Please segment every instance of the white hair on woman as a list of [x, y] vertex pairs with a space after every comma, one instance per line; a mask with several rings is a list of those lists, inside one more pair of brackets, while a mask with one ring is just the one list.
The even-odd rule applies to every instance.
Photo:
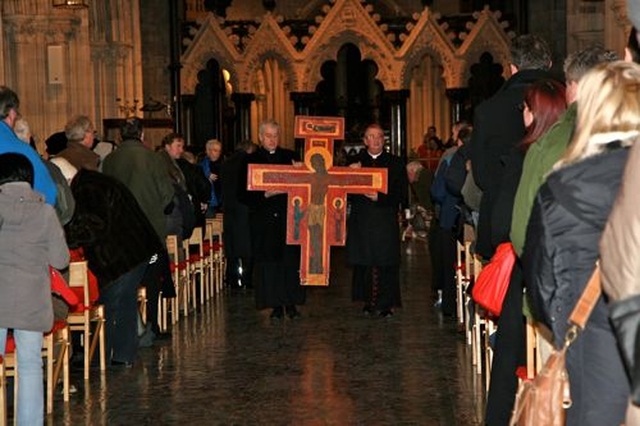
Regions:
[[14, 127], [14, 131], [17, 137], [24, 142], [28, 144], [30, 141], [32, 135], [30, 129], [28, 122], [24, 118], [20, 118], [15, 121]]

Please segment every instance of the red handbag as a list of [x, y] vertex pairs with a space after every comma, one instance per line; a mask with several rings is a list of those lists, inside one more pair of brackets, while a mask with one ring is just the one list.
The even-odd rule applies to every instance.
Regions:
[[500, 315], [505, 295], [508, 288], [513, 267], [516, 259], [516, 255], [511, 242], [502, 243], [498, 246], [494, 255], [488, 264], [484, 266], [477, 278], [472, 290], [472, 296], [474, 301], [485, 309], [490, 313], [496, 316]]

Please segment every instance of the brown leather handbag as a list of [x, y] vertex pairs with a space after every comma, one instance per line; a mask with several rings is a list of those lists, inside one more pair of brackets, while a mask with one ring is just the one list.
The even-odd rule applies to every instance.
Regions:
[[525, 380], [520, 383], [510, 423], [511, 426], [563, 426], [565, 422], [565, 410], [571, 406], [569, 379], [566, 369], [566, 353], [568, 348], [577, 337], [580, 330], [584, 329], [590, 315], [601, 293], [600, 274], [599, 266], [597, 265], [581, 297], [578, 301], [569, 319], [571, 325], [566, 334], [564, 344], [562, 348], [553, 352], [533, 380]]

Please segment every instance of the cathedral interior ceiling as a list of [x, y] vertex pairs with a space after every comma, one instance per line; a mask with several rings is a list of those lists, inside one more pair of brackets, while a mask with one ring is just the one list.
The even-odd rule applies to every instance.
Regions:
[[183, 66], [181, 75], [183, 93], [193, 93], [198, 82], [198, 72], [206, 68], [207, 61], [214, 59], [230, 72], [232, 84], [237, 92], [250, 93], [256, 71], [261, 68], [265, 59], [276, 58], [287, 75], [288, 90], [296, 92], [313, 92], [321, 79], [320, 68], [325, 61], [336, 60], [338, 50], [347, 42], [357, 46], [363, 58], [375, 61], [379, 70], [376, 78], [384, 85], [385, 90], [400, 90], [408, 88], [412, 69], [428, 54], [442, 65], [444, 82], [447, 88], [466, 88], [470, 69], [484, 51], [491, 53], [507, 74], [510, 38], [514, 35], [507, 32], [508, 23], [500, 21], [500, 12], [484, 9], [473, 14], [473, 20], [466, 23], [464, 29], [454, 31], [442, 20], [440, 15], [426, 8], [420, 13], [414, 13], [399, 30], [383, 21], [372, 5], [356, 0], [336, 0], [322, 7], [322, 13], [310, 24], [290, 23], [280, 16], [268, 13], [258, 20], [250, 22], [227, 21], [221, 17], [211, 14], [192, 31], [193, 38], [184, 40], [186, 48], [181, 59]]

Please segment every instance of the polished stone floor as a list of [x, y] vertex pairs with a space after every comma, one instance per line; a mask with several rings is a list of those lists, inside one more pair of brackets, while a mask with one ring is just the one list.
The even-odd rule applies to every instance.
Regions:
[[443, 319], [432, 305], [428, 259], [424, 242], [406, 242], [401, 276], [403, 305], [392, 318], [364, 317], [359, 306], [350, 301], [350, 272], [344, 263], [344, 248], [335, 248], [332, 254], [334, 274], [329, 288], [309, 288], [301, 319], [272, 324], [266, 311], [255, 311], [252, 293], [223, 293], [207, 306], [180, 321], [171, 339], [139, 352], [139, 361], [130, 369], [109, 371], [102, 378], [98, 370], [93, 371], [90, 382], [84, 384], [81, 369], [72, 371], [72, 383], [79, 389], [66, 407], [58, 394], [54, 413], [47, 422], [54, 425], [431, 425], [481, 425], [483, 406], [482, 379], [472, 370], [470, 350], [453, 322]]

